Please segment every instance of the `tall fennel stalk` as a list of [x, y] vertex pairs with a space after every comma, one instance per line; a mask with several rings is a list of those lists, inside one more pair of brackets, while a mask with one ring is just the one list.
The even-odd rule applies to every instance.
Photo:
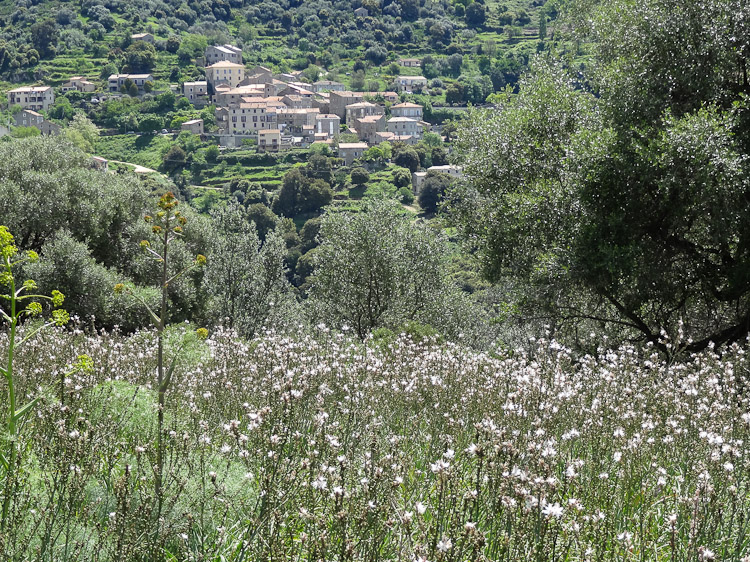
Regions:
[[157, 332], [157, 419], [156, 466], [154, 488], [154, 496], [157, 502], [156, 513], [157, 522], [161, 516], [163, 503], [164, 471], [164, 446], [163, 431], [166, 394], [169, 389], [180, 348], [174, 354], [169, 366], [165, 368], [164, 335], [168, 320], [168, 286], [181, 276], [194, 268], [203, 266], [207, 259], [202, 255], [198, 255], [192, 264], [172, 275], [169, 274], [169, 247], [182, 233], [187, 220], [176, 208], [179, 203], [171, 192], [167, 192], [160, 198], [155, 216], [145, 215], [145, 221], [152, 224], [152, 232], [157, 236], [158, 244], [156, 250], [147, 240], [141, 241], [141, 246], [148, 255], [160, 264], [159, 286], [161, 291], [159, 313], [155, 312], [141, 296], [122, 284], [115, 285], [116, 293], [126, 293], [138, 299], [148, 312]]
[[64, 295], [58, 291], [52, 291], [51, 296], [35, 294], [38, 285], [32, 280], [26, 280], [18, 289], [13, 269], [26, 262], [38, 262], [39, 256], [32, 251], [21, 254], [15, 244], [14, 238], [5, 226], [0, 226], [0, 300], [5, 302], [7, 310], [0, 309], [0, 318], [9, 325], [9, 340], [4, 365], [0, 367], [0, 374], [5, 378], [7, 389], [7, 407], [4, 413], [2, 422], [6, 445], [0, 448], [0, 479], [4, 480], [2, 507], [0, 518], [0, 547], [8, 529], [13, 498], [17, 492], [19, 471], [22, 465], [20, 438], [22, 434], [25, 418], [31, 412], [39, 397], [34, 398], [22, 406], [18, 406], [18, 397], [15, 384], [14, 358], [23, 344], [47, 326], [67, 324], [69, 317], [68, 313], [61, 309], [54, 310], [50, 321], [42, 324], [18, 340], [18, 326], [25, 317], [40, 316], [44, 310], [40, 301], [50, 301], [55, 308], [63, 305]]

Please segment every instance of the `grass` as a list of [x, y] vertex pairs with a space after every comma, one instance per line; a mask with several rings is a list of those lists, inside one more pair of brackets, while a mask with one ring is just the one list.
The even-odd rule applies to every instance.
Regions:
[[143, 134], [122, 135], [102, 136], [97, 140], [94, 152], [98, 155], [108, 159], [137, 164], [157, 170], [162, 164], [162, 154], [173, 144], [170, 136]]

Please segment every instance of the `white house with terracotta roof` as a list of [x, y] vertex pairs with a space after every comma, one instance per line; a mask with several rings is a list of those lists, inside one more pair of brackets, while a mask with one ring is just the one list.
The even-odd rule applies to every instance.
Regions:
[[328, 91], [328, 92], [335, 91], [345, 91], [345, 85], [341, 83], [333, 81], [327, 80], [317, 81], [312, 84], [310, 89], [317, 93]]
[[257, 102], [251, 103], [241, 103], [229, 108], [222, 108], [217, 111], [217, 120], [220, 124], [220, 127], [227, 133], [237, 135], [255, 135], [261, 130], [274, 129], [278, 129], [277, 114], [277, 109], [274, 107], [269, 107], [267, 103]]
[[129, 80], [138, 87], [139, 91], [143, 91], [144, 87], [147, 82], [153, 82], [154, 78], [151, 74], [114, 74], [109, 76], [108, 83], [109, 91], [113, 93], [119, 92], [121, 87]]
[[417, 58], [401, 58], [398, 62], [401, 66], [409, 68], [421, 67], [421, 59]]
[[386, 123], [386, 130], [400, 136], [411, 136], [418, 140], [422, 138], [423, 134], [423, 127], [420, 121], [407, 117], [393, 117]]
[[54, 104], [55, 98], [54, 92], [52, 86], [26, 86], [7, 91], [8, 103], [10, 106], [19, 105], [24, 109], [28, 109], [36, 111], [47, 110], [50, 106]]
[[137, 34], [132, 34], [130, 39], [134, 42], [137, 41], [142, 41], [148, 43], [154, 44], [155, 40], [154, 36], [150, 33], [139, 33]]
[[194, 119], [185, 122], [181, 124], [181, 131], [187, 131], [194, 134], [202, 135], [204, 131], [204, 123], [203, 119]]
[[196, 105], [203, 105], [208, 102], [208, 85], [207, 81], [193, 81], [183, 83], [183, 95], [192, 103]]
[[267, 152], [278, 152], [281, 147], [281, 131], [278, 129], [266, 129], [258, 132], [258, 147], [260, 151]]
[[400, 76], [396, 78], [396, 84], [401, 87], [402, 90], [408, 92], [412, 92], [416, 89], [426, 88], [428, 82], [426, 78], [422, 76]]
[[257, 97], [264, 98], [264, 90], [257, 85], [246, 85], [226, 89], [221, 87], [217, 88], [214, 95], [214, 99], [217, 105], [223, 107], [228, 107], [243, 101], [243, 98], [252, 97]]
[[346, 124], [356, 127], [355, 121], [367, 116], [380, 115], [385, 115], [385, 110], [383, 106], [363, 101], [364, 102], [354, 103], [346, 106]]
[[29, 127], [33, 126], [36, 127], [41, 124], [44, 120], [43, 116], [37, 112], [32, 110], [24, 110], [14, 115], [14, 123], [16, 127]]
[[362, 156], [363, 154], [369, 147], [367, 143], [361, 142], [359, 143], [340, 143], [338, 146], [338, 154], [340, 158], [342, 158], [347, 166], [351, 166], [354, 161]]
[[423, 118], [423, 106], [409, 102], [404, 102], [397, 104], [391, 106], [390, 110], [393, 117], [405, 117], [420, 120]]
[[61, 91], [64, 93], [70, 91], [76, 91], [88, 93], [96, 91], [96, 83], [87, 80], [81, 76], [75, 76], [70, 78], [68, 82], [64, 83], [61, 87]]
[[315, 129], [316, 119], [320, 112], [318, 108], [292, 108], [287, 107], [277, 110], [277, 119], [280, 127], [284, 126], [285, 133], [288, 133], [297, 135], [302, 133], [305, 127]]
[[440, 166], [433, 166], [427, 169], [427, 171], [421, 172], [416, 172], [412, 174], [412, 178], [413, 190], [416, 195], [420, 192], [428, 172], [432, 171], [445, 173], [455, 180], [463, 177], [463, 168], [455, 165], [442, 165]]
[[341, 119], [336, 114], [320, 114], [316, 116], [315, 129], [316, 136], [319, 134], [325, 134], [327, 139], [337, 136], [340, 132]]

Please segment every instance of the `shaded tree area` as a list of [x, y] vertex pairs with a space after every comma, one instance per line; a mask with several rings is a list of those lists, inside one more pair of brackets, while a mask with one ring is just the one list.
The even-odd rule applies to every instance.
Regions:
[[[284, 176], [281, 188], [273, 204], [273, 210], [277, 215], [289, 217], [305, 214], [318, 212], [325, 206], [330, 203], [333, 197], [333, 191], [330, 184], [324, 179], [332, 173], [330, 167], [321, 169], [320, 164], [311, 163], [303, 169], [299, 167], [292, 169]], [[315, 155], [323, 159], [328, 160], [325, 156]]]
[[453, 180], [449, 174], [433, 170], [428, 171], [421, 188], [419, 192], [418, 201], [423, 210], [428, 213], [436, 213], [438, 209], [439, 204], [448, 190]]
[[[513, 303], [525, 316], [541, 316], [575, 339], [576, 330], [603, 329], [618, 338], [643, 338], [666, 353], [674, 353], [678, 340], [687, 351], [744, 340], [750, 332], [750, 201], [748, 150], [750, 146], [747, 64], [750, 47], [748, 6], [731, 0], [713, 0], [699, 4], [643, 0], [636, 3], [616, 1], [594, 6], [583, 18], [596, 46], [597, 67], [582, 77], [564, 66], [539, 59], [533, 71], [521, 81], [519, 95], [501, 97], [498, 110], [475, 112], [459, 135], [469, 181], [454, 193], [451, 206], [454, 219], [478, 245], [489, 277], [519, 284], [522, 297]], [[591, 84], [591, 91], [579, 88], [581, 83]]]
[[[72, 314], [79, 314], [83, 320], [93, 315], [98, 325], [110, 328], [116, 325], [128, 331], [148, 324], [148, 318], [141, 308], [128, 299], [117, 297], [112, 293], [113, 285], [125, 276], [148, 302], [155, 303], [159, 292], [149, 285], [158, 266], [147, 259], [140, 248], [141, 241], [150, 239], [154, 235], [142, 217], [154, 198], [151, 187], [133, 175], [107, 174], [92, 169], [89, 157], [72, 143], [57, 137], [38, 137], [0, 144], [0, 172], [5, 180], [0, 185], [0, 217], [22, 247], [37, 251], [42, 258], [38, 263], [29, 265], [26, 274], [36, 279], [42, 291], [57, 289], [70, 296], [67, 307]], [[201, 288], [201, 274], [197, 272], [170, 285], [169, 296], [174, 312], [173, 321], [203, 317], [205, 295]], [[191, 217], [192, 228], [174, 244], [172, 264], [176, 270], [193, 260], [196, 252], [206, 247], [210, 231], [206, 219], [186, 208], [184, 212]]]

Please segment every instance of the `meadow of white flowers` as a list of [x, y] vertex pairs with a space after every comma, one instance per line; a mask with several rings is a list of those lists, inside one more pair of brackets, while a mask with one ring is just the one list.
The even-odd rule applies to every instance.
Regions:
[[[525, 351], [495, 355], [434, 341], [416, 343], [404, 336], [392, 341], [362, 342], [321, 329], [317, 335], [295, 338], [269, 334], [249, 343], [221, 330], [204, 342], [192, 341], [181, 351], [166, 404], [167, 455], [164, 481], [166, 500], [160, 519], [154, 515], [155, 348], [153, 331], [128, 336], [55, 330], [33, 339], [16, 359], [21, 395], [43, 395], [24, 431], [23, 482], [13, 504], [12, 532], [2, 539], [3, 559], [11, 560], [400, 561], [528, 560], [750, 561], [750, 466], [747, 443], [750, 432], [750, 375], [743, 347], [697, 355], [667, 364], [652, 350], [626, 347], [580, 358], [554, 342], [539, 339]], [[66, 366], [84, 352], [92, 358], [93, 369], [62, 379]], [[172, 348], [182, 336], [172, 330]]]

